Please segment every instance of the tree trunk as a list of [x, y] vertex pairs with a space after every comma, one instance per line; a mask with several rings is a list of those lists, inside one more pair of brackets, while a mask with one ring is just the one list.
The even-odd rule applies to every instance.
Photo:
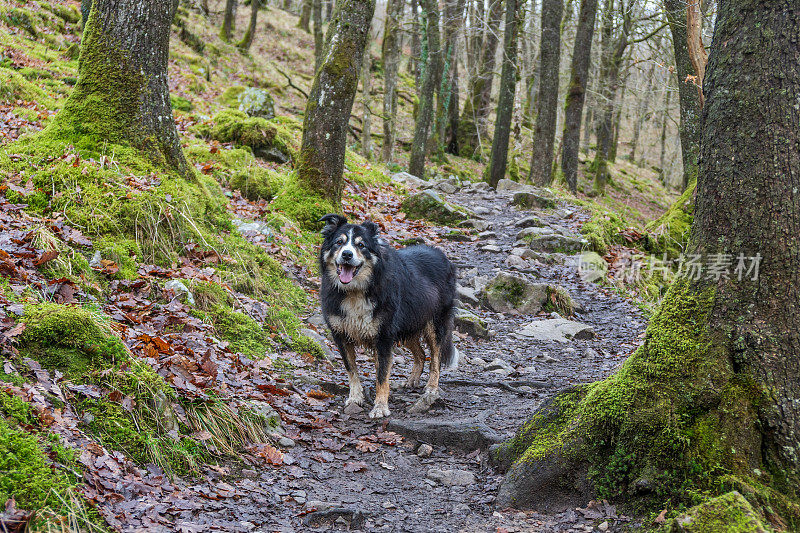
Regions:
[[680, 124], [679, 129], [682, 150], [683, 170], [683, 185], [684, 189], [697, 177], [701, 133], [701, 108], [696, 86], [690, 81], [695, 72], [688, 49], [688, 37], [686, 25], [687, 16], [687, 5], [685, 0], [663, 0], [672, 36], [676, 69], [679, 85]]
[[587, 104], [585, 113], [584, 124], [583, 139], [581, 143], [581, 148], [584, 152], [588, 151], [590, 145], [591, 139], [591, 133], [593, 121], [593, 108]]
[[662, 183], [667, 187], [667, 174], [665, 170], [666, 152], [667, 125], [668, 121], [671, 92], [668, 84], [665, 91], [666, 92], [664, 108], [662, 116], [660, 143], [660, 157], [659, 170]]
[[326, 0], [325, 5], [325, 16], [324, 20], [325, 22], [329, 21], [332, 15], [333, 10], [334, 6], [334, 0]]
[[248, 51], [250, 48], [254, 39], [255, 34], [257, 30], [257, 19], [261, 4], [260, 0], [251, 0], [251, 14], [249, 24], [241, 42], [237, 45], [241, 50]]
[[292, 1], [290, 0], [283, 0], [283, 9], [287, 11], [290, 11], [292, 6]]
[[301, 12], [298, 23], [298, 27], [306, 32], [311, 33], [310, 25], [310, 21], [312, 12], [312, 6], [313, 0], [303, 0], [302, 3]]
[[613, 136], [608, 157], [609, 161], [613, 163], [616, 162], [619, 143], [623, 106], [624, 107], [625, 94], [627, 89], [628, 75], [626, 75], [623, 79], [615, 105], [616, 112], [615, 113], [613, 127]]
[[[453, 90], [457, 85], [457, 65], [460, 52], [458, 48], [458, 38], [463, 22], [463, 14], [465, 6], [464, 0], [446, 0], [445, 5], [445, 18], [443, 25], [444, 46], [442, 52], [445, 59], [439, 87], [437, 102], [436, 135], [436, 148], [441, 159], [451, 143], [447, 140], [447, 133], [452, 121], [451, 111], [450, 107], [453, 102]], [[458, 103], [457, 95], [455, 101], [457, 107]]]
[[493, 141], [491, 149], [489, 172], [489, 185], [494, 188], [500, 180], [505, 177], [508, 155], [508, 150], [512, 116], [513, 115], [517, 73], [516, 68], [516, 63], [518, 44], [518, 29], [521, 0], [505, 0], [506, 8], [503, 55], [500, 90], [498, 101]]
[[530, 178], [536, 185], [547, 186], [552, 182], [553, 156], [558, 108], [559, 72], [561, 48], [560, 30], [563, 13], [563, 0], [542, 0], [542, 23], [540, 50], [540, 70], [538, 96], [538, 112], [535, 123], [530, 171]]
[[236, 0], [226, 0], [222, 29], [221, 28], [220, 38], [226, 42], [230, 41], [235, 24], [235, 10]]
[[577, 190], [577, 173], [580, 142], [581, 122], [587, 86], [593, 36], [598, 0], [582, 0], [576, 32], [571, 68], [570, 81], [565, 103], [564, 128], [562, 138], [562, 171], [569, 188], [574, 194]]
[[488, 27], [484, 41], [478, 72], [470, 85], [459, 124], [458, 139], [460, 154], [464, 157], [476, 157], [481, 146], [481, 138], [485, 136], [487, 128], [486, 117], [488, 113], [494, 73], [494, 67], [501, 16], [502, 0], [491, 0]]
[[385, 163], [392, 161], [394, 153], [394, 147], [396, 132], [397, 96], [397, 82], [401, 48], [400, 36], [400, 21], [404, 5], [404, 0], [388, 0], [387, 11], [382, 48], [382, 54], [384, 69], [383, 129], [382, 159]]
[[446, 149], [448, 153], [455, 155], [459, 154], [458, 138], [459, 118], [459, 79], [458, 60], [453, 62], [452, 86], [450, 93], [450, 100], [448, 108], [448, 124], [445, 139], [447, 147]]
[[419, 21], [419, 4], [418, 0], [410, 0], [411, 34], [411, 55], [407, 64], [408, 72], [414, 76], [416, 80], [417, 86], [419, 86], [420, 63], [421, 49], [420, 34], [422, 30]]
[[371, 105], [371, 65], [372, 63], [368, 43], [363, 55], [363, 64], [361, 70], [362, 98], [363, 111], [362, 128], [362, 154], [369, 161], [372, 157], [371, 120], [370, 103]]
[[410, 157], [409, 171], [412, 175], [424, 178], [425, 174], [425, 163], [428, 139], [434, 114], [434, 95], [437, 85], [437, 73], [441, 72], [440, 62], [441, 62], [439, 19], [438, 7], [435, 0], [423, 0], [423, 8], [426, 20], [426, 32], [428, 47], [428, 60], [425, 66], [421, 88], [419, 111], [418, 111]]
[[313, 31], [314, 37], [315, 67], [315, 71], [319, 68], [324, 50], [324, 40], [322, 26], [323, 26], [322, 17], [322, 0], [312, 0], [312, 15], [314, 27]]
[[652, 89], [655, 76], [655, 72], [656, 62], [653, 60], [646, 76], [647, 80], [646, 88], [644, 94], [640, 95], [637, 106], [633, 135], [631, 142], [630, 153], [628, 157], [629, 161], [636, 164], [636, 153], [640, 136], [641, 129], [647, 112], [650, 96]]
[[[112, 2], [93, 0], [82, 40], [77, 84], [51, 126], [54, 135], [70, 139], [92, 140], [98, 144], [108, 143], [129, 144], [140, 150], [156, 163], [175, 170], [184, 177], [190, 177], [192, 172], [184, 156], [173, 117], [169, 92], [167, 66], [171, 25], [179, 0], [164, 0], [145, 2], [134, 0], [119, 0]], [[138, 30], [143, 27], [149, 28], [146, 32]]]
[[313, 194], [330, 200], [338, 205], [341, 200], [342, 182], [348, 125], [357, 88], [360, 70], [374, 12], [373, 0], [340, 0], [330, 23], [326, 48], [321, 65], [316, 72], [305, 110], [302, 142], [296, 165], [297, 178], [302, 188]]
[[[590, 486], [597, 498], [631, 498], [645, 486], [655, 487], [656, 502], [686, 503], [696, 494], [738, 490], [775, 524], [795, 531], [800, 525], [797, 488], [800, 484], [800, 408], [800, 268], [797, 229], [800, 223], [800, 138], [797, 96], [800, 92], [800, 63], [796, 45], [800, 29], [800, 8], [791, 0], [721, 0], [718, 5], [717, 25], [706, 75], [703, 135], [690, 249], [700, 272], [684, 264], [684, 274], [673, 283], [648, 328], [643, 345], [607, 380], [578, 388], [550, 403], [493, 455], [503, 464], [514, 461], [497, 498], [497, 507], [533, 507], [567, 487]], [[709, 522], [724, 524], [727, 517], [722, 515]], [[765, 47], [764, 31], [772, 36]]]

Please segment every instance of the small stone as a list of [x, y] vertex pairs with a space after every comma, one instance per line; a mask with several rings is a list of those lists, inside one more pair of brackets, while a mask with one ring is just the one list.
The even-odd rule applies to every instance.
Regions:
[[474, 289], [458, 285], [456, 291], [458, 297], [460, 301], [474, 305], [478, 305], [479, 301], [475, 293]]
[[534, 216], [529, 216], [518, 220], [515, 224], [515, 226], [520, 228], [539, 227], [544, 225], [542, 221], [538, 217]]
[[351, 416], [357, 414], [361, 413], [364, 411], [363, 407], [355, 403], [351, 403], [344, 408], [344, 413]]
[[102, 268], [102, 257], [101, 253], [98, 249], [93, 255], [92, 259], [90, 260], [89, 265], [92, 268], [98, 268], [96, 269]]
[[425, 458], [429, 457], [432, 453], [433, 452], [433, 448], [431, 445], [423, 443], [424, 444], [421, 444], [417, 450], [417, 455], [421, 458]]
[[288, 448], [294, 447], [296, 445], [295, 441], [287, 437], [283, 436], [278, 441], [278, 443], [281, 447]]
[[341, 507], [342, 504], [339, 502], [329, 502], [318, 500], [308, 500], [305, 505], [305, 509], [314, 509], [318, 511], [323, 511], [334, 508]]
[[177, 296], [186, 295], [186, 300], [189, 305], [195, 305], [195, 300], [191, 292], [185, 284], [181, 280], [173, 279], [166, 282], [164, 287], [164, 289], [173, 291]]
[[243, 469], [241, 472], [242, 476], [247, 477], [245, 478], [253, 479], [257, 477], [258, 473], [256, 470], [250, 469]]
[[502, 251], [500, 247], [496, 245], [489, 244], [481, 247], [479, 248], [483, 251], [494, 253], [499, 253]]
[[518, 255], [513, 255], [513, 254], [506, 257], [504, 264], [510, 268], [520, 270], [528, 269], [530, 266], [527, 260], [524, 259]]
[[483, 359], [479, 357], [473, 357], [470, 361], [472, 365], [478, 366], [485, 367], [488, 363]]
[[597, 526], [598, 530], [603, 531], [607, 531], [609, 527], [609, 525], [608, 521], [604, 521]]
[[437, 482], [447, 486], [467, 486], [475, 483], [475, 477], [472, 472], [464, 470], [453, 469], [443, 470], [432, 468], [427, 473], [426, 478]]
[[493, 231], [484, 231], [480, 233], [479, 232], [478, 237], [481, 239], [496, 239], [497, 237], [497, 233]]
[[478, 206], [473, 209], [473, 213], [474, 213], [478, 215], [487, 215], [491, 213], [491, 210], [485, 207], [481, 206]]
[[478, 231], [486, 231], [491, 225], [491, 223], [487, 221], [478, 219], [469, 219], [462, 222], [457, 226], [461, 227], [472, 228]]
[[391, 175], [391, 180], [397, 183], [416, 188], [422, 187], [428, 183], [426, 181], [407, 172], [399, 172]]
[[489, 371], [494, 371], [499, 370], [504, 371], [507, 375], [514, 371], [514, 367], [504, 360], [500, 358], [496, 358], [493, 360], [484, 367], [484, 370]]
[[471, 513], [471, 509], [469, 505], [465, 503], [460, 503], [455, 506], [453, 510], [453, 513], [457, 515], [467, 515]]

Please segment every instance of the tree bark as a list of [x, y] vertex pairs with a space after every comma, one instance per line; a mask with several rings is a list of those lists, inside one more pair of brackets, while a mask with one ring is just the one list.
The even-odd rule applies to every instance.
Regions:
[[563, 0], [542, 0], [542, 23], [540, 53], [540, 68], [538, 96], [538, 112], [535, 123], [530, 171], [530, 178], [536, 185], [547, 186], [552, 182], [553, 156], [558, 108], [559, 73], [561, 49], [560, 45], [561, 39], [560, 35], [563, 12]]
[[669, 111], [671, 96], [671, 91], [668, 85], [665, 90], [666, 94], [665, 97], [664, 110], [662, 116], [660, 143], [660, 150], [659, 169], [661, 180], [666, 187], [668, 183], [666, 169], [665, 171], [666, 151], [667, 125], [668, 121]]
[[487, 130], [486, 117], [489, 111], [489, 106], [494, 73], [494, 69], [501, 15], [502, 0], [491, 0], [488, 26], [483, 46], [478, 72], [470, 84], [459, 123], [458, 140], [460, 154], [464, 157], [476, 157], [481, 147], [481, 138], [485, 136]]
[[[129, 144], [142, 151], [150, 159], [187, 177], [193, 174], [184, 156], [173, 117], [169, 93], [167, 66], [171, 25], [179, 0], [164, 0], [145, 2], [134, 0], [101, 1], [93, 0], [82, 40], [77, 84], [51, 126], [54, 134], [72, 139], [93, 140], [98, 144], [107, 143]], [[145, 26], [149, 31], [140, 31]]]
[[688, 49], [688, 37], [686, 25], [687, 15], [686, 0], [664, 0], [665, 9], [672, 36], [677, 78], [679, 86], [680, 123], [679, 128], [682, 152], [683, 172], [683, 188], [685, 189], [697, 176], [701, 134], [701, 108], [696, 86], [692, 83], [691, 78], [694, 74], [694, 69]]
[[427, 144], [434, 114], [434, 95], [437, 85], [437, 73], [441, 73], [441, 60], [439, 19], [438, 6], [435, 0], [423, 0], [423, 6], [426, 22], [426, 32], [428, 47], [428, 60], [425, 66], [420, 94], [420, 103], [415, 128], [410, 157], [409, 171], [412, 175], [424, 178], [425, 174], [425, 163], [427, 151]]
[[322, 26], [323, 26], [322, 17], [322, 0], [312, 0], [312, 15], [314, 27], [313, 32], [314, 36], [315, 70], [319, 69], [320, 64], [324, 50], [324, 40]]
[[370, 103], [371, 105], [371, 65], [372, 63], [368, 44], [363, 55], [363, 64], [361, 70], [362, 98], [363, 113], [362, 128], [362, 154], [369, 161], [372, 157], [371, 120]]
[[249, 24], [241, 42], [237, 45], [241, 50], [248, 51], [252, 45], [257, 28], [257, 19], [261, 4], [260, 0], [251, 0], [251, 14]]
[[418, 87], [419, 85], [420, 64], [421, 48], [420, 35], [422, 30], [419, 21], [419, 4], [418, 0], [410, 0], [411, 34], [411, 55], [407, 64], [408, 72], [414, 76]]
[[[720, 0], [716, 28], [704, 86], [706, 100], [695, 211], [689, 248], [701, 271], [684, 267], [684, 274], [673, 283], [648, 328], [644, 343], [611, 378], [564, 394], [524, 426], [515, 439], [494, 452], [495, 459], [505, 464], [514, 461], [497, 498], [497, 506], [529, 507], [554, 494], [546, 489], [591, 483], [597, 498], [629, 498], [646, 482], [657, 488], [657, 502], [687, 503], [696, 493], [738, 490], [776, 523], [795, 530], [800, 522], [797, 488], [800, 484], [800, 298], [800, 266], [797, 230], [800, 218], [800, 116], [796, 97], [800, 92], [800, 63], [796, 44], [800, 30], [800, 7], [791, 0]], [[765, 46], [764, 31], [772, 37]]]
[[453, 95], [454, 87], [457, 92], [457, 65], [460, 52], [458, 45], [460, 31], [463, 25], [463, 14], [465, 6], [464, 0], [446, 0], [445, 5], [445, 18], [442, 25], [443, 29], [444, 45], [442, 49], [442, 54], [445, 59], [438, 92], [437, 105], [436, 132], [436, 148], [440, 157], [443, 157], [444, 152], [453, 144], [448, 139], [448, 130], [451, 126], [452, 122], [451, 106], [455, 100], [456, 107], [458, 107], [458, 94]]
[[397, 106], [397, 82], [401, 48], [400, 33], [400, 20], [403, 12], [404, 0], [388, 0], [382, 49], [382, 54], [384, 69], [383, 129], [383, 139], [381, 156], [383, 162], [389, 162], [393, 160], [394, 152]]
[[656, 62], [652, 61], [650, 67], [646, 76], [647, 80], [645, 90], [638, 100], [633, 134], [631, 142], [630, 152], [628, 158], [631, 163], [636, 163], [636, 154], [642, 126], [646, 115], [655, 77], [655, 72]]
[[341, 0], [337, 6], [330, 23], [327, 42], [321, 64], [316, 72], [305, 110], [302, 142], [296, 165], [297, 178], [302, 188], [318, 196], [328, 199], [337, 204], [341, 201], [342, 182], [348, 125], [357, 88], [360, 69], [374, 11], [374, 2], [370, 0]]
[[235, 10], [236, 0], [226, 0], [222, 29], [221, 28], [220, 38], [226, 42], [230, 41], [235, 23]]
[[310, 24], [311, 17], [312, 11], [312, 6], [313, 0], [303, 0], [302, 3], [301, 12], [298, 23], [298, 27], [306, 32], [311, 33]]
[[505, 0], [506, 8], [503, 55], [500, 90], [498, 101], [493, 142], [491, 149], [489, 172], [489, 185], [494, 188], [500, 180], [505, 177], [508, 155], [509, 140], [514, 106], [517, 72], [516, 66], [518, 43], [519, 12], [521, 5], [521, 0]]
[[592, 44], [598, 0], [582, 0], [576, 33], [572, 59], [570, 81], [566, 97], [564, 127], [562, 138], [562, 171], [569, 188], [574, 194], [577, 190], [577, 173], [580, 142], [581, 122], [588, 80]]

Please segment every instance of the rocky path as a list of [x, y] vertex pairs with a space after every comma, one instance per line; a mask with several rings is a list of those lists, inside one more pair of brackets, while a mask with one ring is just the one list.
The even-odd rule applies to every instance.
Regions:
[[[600, 379], [612, 373], [636, 347], [646, 322], [633, 304], [581, 279], [573, 260], [563, 254], [533, 252], [516, 241], [525, 217], [538, 216], [542, 224], [535, 234], [555, 234], [577, 239], [575, 229], [581, 216], [572, 206], [561, 205], [544, 211], [518, 210], [510, 206], [514, 193], [471, 188], [447, 194], [447, 200], [471, 209], [482, 221], [474, 224], [482, 231], [478, 240], [448, 242], [443, 246], [460, 271], [462, 306], [485, 322], [488, 332], [485, 339], [458, 332], [456, 345], [462, 356], [458, 369], [443, 373], [441, 398], [428, 413], [413, 416], [406, 411], [421, 392], [399, 389], [413, 362], [409, 353], [398, 350], [393, 371], [392, 416], [386, 421], [371, 421], [364, 412], [348, 415], [342, 412], [348, 379], [340, 363], [312, 368], [294, 386], [298, 393], [321, 390], [332, 396], [321, 395], [318, 417], [308, 430], [289, 434], [282, 440], [287, 452], [284, 466], [246, 468], [223, 478], [236, 493], [236, 497], [214, 501], [204, 508], [203, 521], [226, 530], [259, 531], [407, 531], [411, 532], [494, 531], [601, 531], [617, 529], [626, 520], [611, 506], [587, 502], [554, 515], [498, 509], [494, 502], [502, 476], [488, 464], [486, 447], [511, 435], [542, 401], [570, 385]], [[554, 318], [543, 311], [537, 315], [492, 312], [479, 304], [473, 294], [500, 271], [511, 271], [531, 282], [558, 284], [570, 292], [579, 309], [571, 319], [591, 327], [589, 333], [562, 342], [521, 335], [525, 325]], [[358, 361], [370, 399], [374, 394], [374, 364], [361, 352]], [[320, 315], [309, 316], [309, 324], [323, 332]], [[357, 445], [346, 444], [340, 436], [345, 435]]]

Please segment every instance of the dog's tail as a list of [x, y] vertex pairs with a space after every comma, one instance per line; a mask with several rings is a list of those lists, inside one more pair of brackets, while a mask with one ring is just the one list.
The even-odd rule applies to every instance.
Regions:
[[460, 355], [453, 343], [454, 317], [454, 310], [452, 306], [447, 312], [445, 323], [444, 337], [442, 340], [440, 350], [440, 368], [449, 369], [455, 369], [458, 365]]

